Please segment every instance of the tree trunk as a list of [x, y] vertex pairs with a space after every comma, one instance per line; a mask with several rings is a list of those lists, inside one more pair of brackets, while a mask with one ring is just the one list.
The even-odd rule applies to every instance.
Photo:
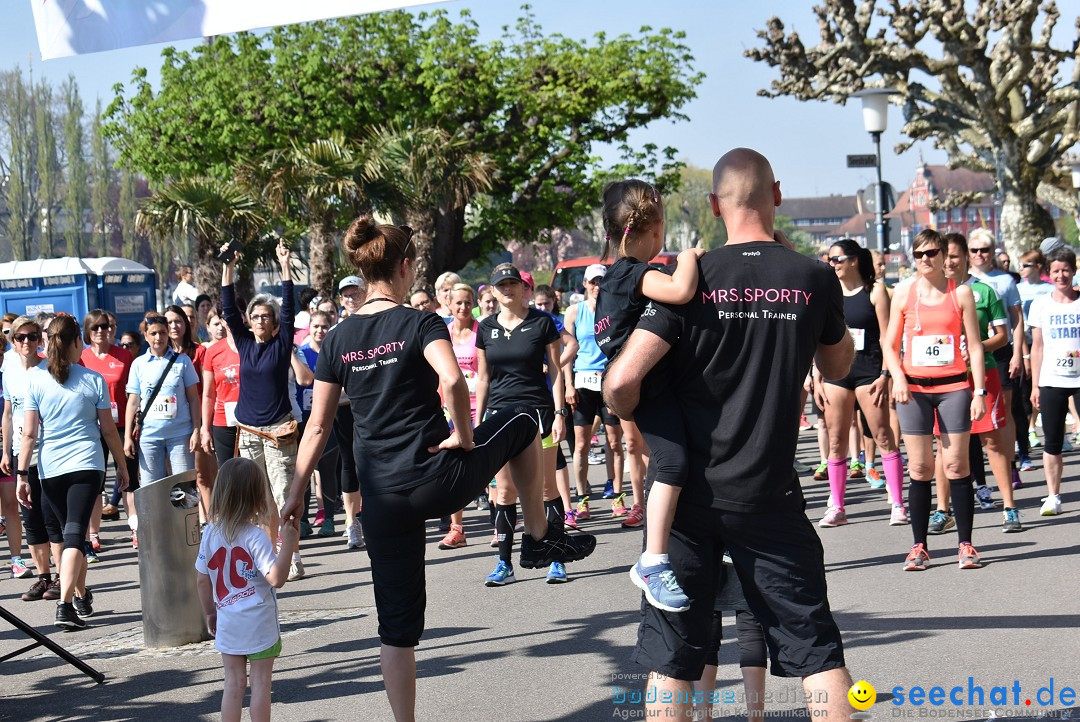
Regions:
[[444, 265], [441, 260], [436, 243], [435, 222], [432, 211], [428, 209], [407, 209], [405, 213], [405, 224], [414, 230], [412, 240], [417, 250], [416, 267], [416, 275], [411, 293], [419, 289], [434, 289], [434, 282]]
[[219, 300], [220, 294], [222, 269], [221, 264], [216, 258], [221, 244], [216, 238], [198, 239], [195, 245], [196, 258], [190, 259], [195, 279], [195, 285], [200, 293], [206, 294], [215, 300]]
[[336, 252], [335, 237], [332, 227], [328, 224], [316, 223], [309, 226], [309, 238], [310, 246], [308, 283], [321, 296], [334, 296], [334, 279], [336, 267], [335, 256]]
[[[1034, 187], [1028, 192], [1015, 188], [1003, 188], [1004, 199], [1001, 214], [1001, 233], [1006, 249], [1012, 258], [1017, 258], [1027, 251], [1038, 248], [1044, 238], [1057, 234], [1052, 217], [1037, 201]], [[999, 174], [999, 184], [1003, 180]]]

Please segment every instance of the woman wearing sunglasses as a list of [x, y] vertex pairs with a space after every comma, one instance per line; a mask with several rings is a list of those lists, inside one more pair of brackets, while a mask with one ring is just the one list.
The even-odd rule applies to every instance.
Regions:
[[[50, 544], [53, 558], [58, 569], [63, 548], [63, 532], [60, 524], [50, 507], [41, 501], [41, 484], [38, 471], [38, 459], [36, 449], [30, 459], [25, 479], [29, 487], [30, 505], [20, 505], [18, 517], [8, 516], [7, 533], [13, 556], [21, 544], [14, 544], [19, 535], [20, 521], [38, 579], [22, 597], [22, 601], [53, 600], [59, 599], [59, 580], [50, 577]], [[12, 474], [21, 449], [29, 371], [37, 367], [45, 368], [45, 363], [38, 353], [38, 347], [41, 340], [40, 326], [31, 318], [22, 315], [12, 321], [10, 338], [13, 348], [5, 354], [3, 370], [3, 392], [5, 401], [3, 415], [3, 456], [0, 469], [4, 474]], [[13, 577], [22, 578], [24, 573], [16, 569], [13, 561], [12, 571]]]
[[[83, 340], [86, 345], [79, 360], [82, 365], [102, 375], [105, 380], [110, 400], [113, 421], [118, 427], [119, 434], [123, 437], [126, 414], [127, 396], [126, 387], [134, 357], [130, 352], [112, 343], [115, 332], [115, 325], [108, 312], [101, 309], [93, 309], [83, 319]], [[118, 518], [118, 505], [121, 495], [118, 482], [109, 503], [105, 508], [96, 507], [90, 523], [90, 550], [87, 561], [96, 561], [96, 554], [100, 550], [99, 531], [102, 517]], [[114, 465], [126, 464], [129, 478], [129, 484], [123, 498], [129, 517], [135, 514], [133, 491], [138, 488], [138, 460], [126, 457], [113, 459]], [[108, 450], [103, 437], [102, 442], [106, 456]]]
[[831, 497], [830, 506], [819, 523], [819, 527], [837, 527], [848, 523], [845, 508], [845, 491], [848, 474], [849, 439], [856, 402], [861, 411], [881, 453], [892, 510], [889, 524], [900, 525], [909, 522], [903, 502], [903, 463], [890, 423], [888, 396], [888, 372], [883, 370], [881, 338], [889, 323], [889, 296], [884, 284], [875, 283], [876, 275], [871, 253], [850, 238], [833, 243], [827, 259], [840, 280], [844, 295], [844, 315], [856, 350], [851, 370], [846, 378], [826, 382], [815, 369], [815, 402], [824, 409], [829, 438], [828, 474]]
[[[974, 494], [968, 460], [968, 450], [971, 422], [984, 416], [986, 387], [983, 354], [974, 299], [971, 289], [947, 278], [943, 268], [948, 247], [940, 233], [928, 229], [917, 234], [913, 247], [917, 274], [913, 282], [898, 287], [893, 298], [887, 335], [883, 343], [883, 359], [893, 379], [893, 395], [908, 456], [910, 521], [915, 542], [904, 563], [904, 571], [925, 571], [930, 558], [926, 548], [931, 502], [931, 486], [934, 475], [933, 435], [935, 416], [940, 426], [941, 451], [953, 498], [959, 541], [959, 568], [968, 570], [982, 566], [971, 542], [974, 511]], [[967, 363], [962, 350], [961, 337], [969, 339], [966, 348], [971, 366], [974, 394], [968, 384]]]
[[[201, 408], [197, 388], [198, 377], [191, 359], [185, 354], [174, 351], [170, 343], [168, 319], [156, 313], [148, 313], [141, 325], [149, 350], [133, 362], [127, 384], [128, 398], [125, 419], [125, 453], [131, 458], [138, 458], [141, 478], [148, 483], [194, 468], [194, 452], [200, 440]], [[133, 530], [133, 545], [137, 545], [136, 528], [129, 511], [129, 522]]]

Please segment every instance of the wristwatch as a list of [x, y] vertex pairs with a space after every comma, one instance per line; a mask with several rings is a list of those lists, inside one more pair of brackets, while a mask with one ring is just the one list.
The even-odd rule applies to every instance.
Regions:
[[15, 472], [16, 476], [28, 477], [28, 470], [16, 470]]
[[976, 396], [987, 396], [988, 393], [986, 389], [974, 389], [972, 393]]
[[567, 408], [563, 407], [554, 411], [555, 415], [562, 416], [568, 416], [569, 413]]
[[882, 369], [880, 376], [887, 378], [891, 378], [891, 372], [887, 369]]

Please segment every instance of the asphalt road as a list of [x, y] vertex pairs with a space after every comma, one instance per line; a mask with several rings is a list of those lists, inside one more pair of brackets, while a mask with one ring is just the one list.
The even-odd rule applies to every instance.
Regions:
[[[1040, 497], [1046, 495], [1040, 467], [1023, 475], [1027, 487], [1017, 492], [1025, 531], [1007, 536], [1000, 531], [1000, 512], [977, 512], [974, 542], [986, 565], [982, 570], [959, 571], [955, 559], [955, 533], [930, 538], [932, 567], [924, 573], [903, 573], [899, 567], [911, 543], [909, 527], [889, 527], [886, 495], [859, 480], [848, 487], [848, 527], [820, 530], [826, 553], [830, 601], [843, 634], [849, 669], [877, 689], [874, 719], [975, 719], [1044, 715], [1080, 717], [1065, 688], [1080, 690], [1080, 576], [1078, 572], [1080, 451], [1066, 454], [1062, 516], [1038, 517]], [[487, 589], [481, 582], [494, 565], [486, 512], [466, 512], [469, 547], [441, 552], [434, 521], [429, 531], [427, 630], [418, 652], [418, 717], [425, 720], [597, 720], [646, 718], [640, 705], [631, 703], [645, 672], [630, 661], [639, 611], [639, 595], [626, 576], [641, 547], [640, 531], [621, 530], [604, 503], [583, 528], [599, 537], [592, 557], [569, 566], [570, 583], [548, 586], [542, 571], [517, 569], [517, 584]], [[100, 686], [40, 649], [3, 663], [0, 720], [184, 720], [217, 718], [222, 676], [220, 658], [209, 642], [168, 650], [143, 650], [138, 572], [134, 551], [125, 542], [125, 524], [106, 524], [102, 560], [89, 571], [98, 611], [87, 630], [64, 634], [52, 628], [53, 604], [19, 602], [28, 580], [0, 581], [0, 604], [72, 650], [107, 676]], [[280, 594], [284, 651], [275, 668], [273, 715], [278, 720], [383, 720], [391, 717], [379, 674], [376, 624], [366, 552], [346, 550], [341, 537], [303, 541], [308, 578], [286, 585]], [[738, 719], [742, 696], [735, 644], [725, 644], [721, 651], [719, 716]], [[797, 718], [802, 705], [799, 681], [769, 677], [766, 703], [770, 718]], [[824, 511], [828, 487], [803, 475], [809, 515], [815, 522]], [[0, 657], [23, 645], [22, 635], [0, 623]], [[803, 433], [798, 457], [810, 464], [817, 460], [812, 431]], [[943, 704], [912, 704], [935, 686], [942, 687]], [[589, 475], [595, 487], [602, 483], [604, 466], [592, 466]], [[955, 686], [963, 705], [955, 706], [947, 697]], [[724, 638], [734, 640], [733, 620], [727, 619]]]

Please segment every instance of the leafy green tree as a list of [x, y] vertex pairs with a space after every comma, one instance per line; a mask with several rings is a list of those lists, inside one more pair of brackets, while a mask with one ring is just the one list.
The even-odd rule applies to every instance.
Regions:
[[[215, 260], [220, 245], [233, 238], [251, 242], [265, 225], [265, 216], [257, 200], [234, 182], [215, 179], [193, 178], [174, 181], [159, 188], [143, 204], [136, 216], [136, 230], [151, 237], [154, 264], [164, 285], [168, 278], [169, 263], [176, 247], [176, 237], [185, 236], [195, 243], [195, 286], [204, 292], [220, 287], [220, 264]], [[249, 263], [251, 254], [245, 254]]]
[[106, 256], [111, 254], [110, 244], [112, 235], [111, 222], [110, 191], [113, 184], [113, 165], [110, 159], [109, 147], [102, 128], [102, 103], [98, 100], [91, 128], [91, 158], [89, 172], [91, 217], [92, 221], [93, 246], [97, 251], [97, 255]]
[[708, 196], [712, 189], [712, 173], [710, 169], [687, 165], [681, 169], [679, 190], [664, 197], [667, 239], [667, 248], [671, 250], [681, 250], [699, 245], [709, 250], [723, 246], [727, 239], [726, 229], [721, 221], [713, 215]]
[[74, 257], [81, 257], [83, 250], [83, 234], [85, 221], [89, 208], [89, 168], [86, 160], [84, 124], [85, 111], [74, 76], [69, 76], [61, 90], [64, 101], [64, 118], [63, 123], [65, 167], [63, 208], [66, 218], [64, 226], [67, 254]]
[[62, 171], [58, 155], [53, 94], [51, 86], [43, 79], [33, 91], [35, 133], [37, 140], [36, 172], [40, 183], [40, 222], [41, 246], [45, 256], [53, 256], [56, 232], [55, 223], [56, 213], [60, 207], [60, 195]]
[[324, 296], [333, 294], [337, 257], [337, 246], [341, 236], [338, 229], [361, 211], [370, 209], [372, 204], [371, 191], [381, 188], [382, 164], [363, 145], [349, 141], [339, 132], [308, 143], [290, 142], [287, 147], [269, 151], [255, 161], [244, 164], [237, 171], [238, 182], [263, 199], [270, 210], [280, 218], [296, 217], [306, 224], [309, 246], [309, 284]]
[[21, 70], [0, 73], [0, 117], [3, 145], [0, 149], [0, 175], [3, 181], [3, 190], [8, 213], [4, 229], [11, 245], [14, 260], [26, 260], [33, 258], [37, 251], [35, 231], [37, 225], [40, 205], [37, 169], [37, 141], [32, 104], [32, 89], [24, 82]]
[[1003, 199], [1002, 230], [1009, 252], [1016, 257], [1053, 233], [1052, 219], [1038, 201], [1045, 200], [1072, 211], [1077, 205], [1062, 158], [1080, 139], [1080, 65], [1076, 35], [1062, 47], [1054, 47], [1053, 34], [1061, 13], [1053, 0], [998, 0], [973, 3], [918, 0], [879, 2], [872, 0], [825, 0], [813, 8], [820, 34], [820, 43], [807, 48], [797, 33], [787, 33], [781, 20], [773, 16], [758, 34], [765, 46], [747, 51], [747, 56], [779, 69], [780, 77], [759, 94], [769, 97], [787, 95], [802, 100], [831, 100], [842, 104], [863, 88], [886, 86], [896, 89], [906, 123], [902, 131], [912, 139], [897, 148], [902, 152], [916, 140], [929, 139], [948, 153], [951, 164], [994, 174]]
[[117, 219], [122, 238], [121, 255], [125, 258], [133, 260], [139, 260], [141, 255], [142, 235], [136, 227], [136, 219], [138, 211], [138, 179], [136, 174], [126, 169], [121, 169], [119, 173], [119, 194], [117, 206]]
[[[120, 86], [108, 112], [108, 132], [123, 162], [155, 181], [196, 176], [229, 178], [242, 159], [340, 134], [360, 140], [379, 126], [440, 129], [460, 144], [462, 157], [485, 157], [493, 170], [489, 186], [461, 194], [452, 203], [432, 198], [425, 209], [435, 228], [425, 278], [460, 266], [511, 239], [531, 242], [550, 226], [572, 226], [595, 205], [599, 164], [595, 157], [597, 144], [615, 145], [637, 176], [651, 166], [677, 170], [672, 148], [630, 152], [626, 145], [630, 132], [661, 119], [686, 119], [682, 112], [700, 78], [681, 33], [644, 27], [639, 33], [611, 38], [601, 33], [586, 41], [545, 33], [527, 10], [522, 20], [497, 40], [481, 43], [476, 24], [465, 12], [456, 23], [445, 13], [379, 13], [326, 22], [280, 27], [258, 37], [248, 34], [224, 37], [190, 52], [165, 51], [159, 88], [152, 88], [143, 69], [136, 69], [129, 89]], [[402, 219], [409, 208], [405, 204], [385, 210]]]

